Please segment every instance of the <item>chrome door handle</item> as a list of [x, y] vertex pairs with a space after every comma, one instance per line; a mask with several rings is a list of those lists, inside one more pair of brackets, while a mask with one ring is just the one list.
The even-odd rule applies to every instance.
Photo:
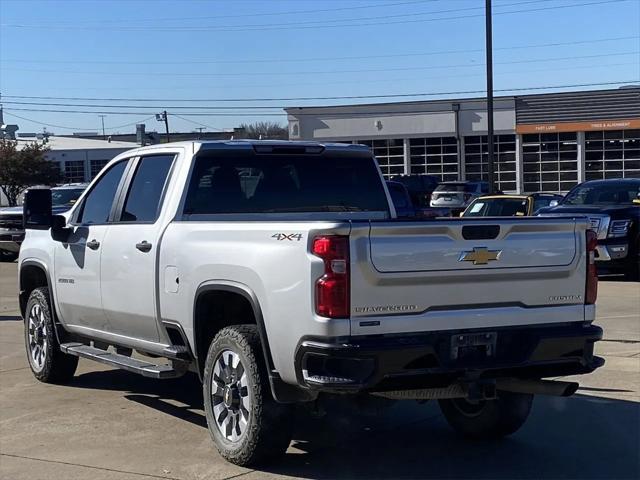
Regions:
[[144, 240], [141, 242], [136, 244], [136, 247], [139, 251], [146, 252], [150, 251], [153, 245], [145, 240]]
[[100, 244], [101, 243], [94, 239], [86, 243], [86, 246], [91, 249], [93, 250], [97, 250], [99, 248]]

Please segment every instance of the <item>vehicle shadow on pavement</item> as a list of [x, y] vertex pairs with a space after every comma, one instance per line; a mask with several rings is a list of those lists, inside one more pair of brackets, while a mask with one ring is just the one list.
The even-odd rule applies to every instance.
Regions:
[[350, 479], [387, 478], [549, 478], [606, 478], [631, 479], [640, 477], [640, 403], [581, 396], [569, 398], [536, 397], [531, 418], [518, 433], [502, 441], [490, 442], [469, 442], [455, 435], [440, 414], [436, 402], [420, 405], [413, 403], [398, 403], [376, 424], [365, 427], [327, 417], [299, 431], [293, 445], [301, 454], [289, 454], [284, 461], [264, 469], [268, 472], [308, 478]]
[[[530, 419], [520, 431], [505, 440], [493, 442], [469, 442], [455, 435], [441, 416], [436, 402], [421, 404], [414, 402], [399, 402], [377, 415], [365, 415], [351, 409], [328, 409], [320, 419], [303, 409], [298, 410], [293, 441], [287, 455], [271, 464], [257, 469], [262, 472], [308, 478], [347, 479], [394, 478], [548, 478], [594, 479], [601, 478], [634, 479], [640, 476], [640, 403], [589, 396], [577, 395], [570, 398], [536, 397]], [[121, 391], [127, 399], [206, 428], [200, 384], [194, 374], [173, 380], [157, 381], [114, 370], [86, 373], [78, 376], [70, 386]], [[185, 406], [175, 406], [176, 400]]]
[[[206, 418], [204, 414], [204, 408], [201, 384], [195, 374], [188, 374], [177, 379], [159, 380], [147, 378], [121, 370], [109, 370], [85, 373], [77, 376], [67, 385], [70, 387], [120, 391], [124, 393], [123, 397], [127, 399], [189, 422], [201, 427], [207, 428]], [[176, 400], [184, 406], [175, 405]]]

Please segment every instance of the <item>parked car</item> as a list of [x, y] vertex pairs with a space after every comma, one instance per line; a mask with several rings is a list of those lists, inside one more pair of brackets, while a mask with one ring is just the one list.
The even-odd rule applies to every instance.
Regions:
[[438, 209], [427, 207], [416, 206], [406, 186], [400, 182], [390, 181], [386, 181], [387, 187], [396, 211], [397, 217], [406, 219], [411, 218], [421, 219], [430, 218], [435, 218], [441, 216], [448, 216], [448, 209]]
[[430, 204], [431, 195], [439, 183], [439, 179], [437, 177], [429, 175], [419, 175], [396, 175], [391, 177], [390, 180], [403, 184], [407, 189], [412, 201], [413, 205], [418, 208], [428, 208]]
[[[596, 244], [584, 217], [407, 221], [396, 219], [376, 161], [368, 148], [357, 145], [270, 141], [220, 141], [165, 144], [129, 150], [112, 160], [68, 213], [52, 216], [47, 194], [38, 189], [27, 193], [25, 223], [27, 231], [19, 259], [19, 299], [28, 363], [36, 379], [61, 384], [73, 378], [80, 356], [156, 379], [180, 377], [190, 370], [201, 376], [204, 408], [210, 434], [222, 457], [238, 465], [249, 465], [285, 452], [290, 442], [296, 404], [310, 404], [334, 393], [362, 402], [369, 394], [390, 399], [438, 399], [445, 418], [458, 433], [477, 438], [499, 438], [518, 431], [530, 414], [534, 394], [572, 395], [578, 383], [541, 379], [589, 373], [604, 364], [592, 347], [602, 336], [602, 329], [594, 325], [597, 287], [592, 251]], [[145, 360], [131, 356], [133, 350], [146, 354]], [[241, 182], [250, 170], [251, 182]]]
[[482, 196], [472, 201], [460, 215], [462, 217], [499, 216], [530, 216], [534, 215], [541, 209], [552, 205], [556, 205], [562, 200], [563, 196], [558, 194], [546, 193], [536, 193], [528, 195], [504, 195]]
[[[16, 207], [8, 207], [0, 209], [0, 262], [11, 262], [18, 258], [21, 243], [24, 237], [23, 218], [23, 206]], [[75, 202], [86, 188], [87, 184], [69, 184], [51, 189], [52, 205], [55, 214], [63, 213], [73, 206]]]
[[640, 280], [640, 203], [640, 179], [627, 178], [623, 179], [593, 180], [585, 182], [575, 187], [554, 207], [542, 209], [540, 215], [572, 215], [579, 214], [586, 215], [589, 219], [591, 227], [598, 235], [598, 244], [596, 252], [596, 264], [600, 273], [612, 273], [623, 274], [630, 279]]
[[430, 206], [436, 208], [446, 208], [451, 210], [453, 215], [464, 210], [472, 200], [480, 196], [489, 192], [489, 186], [487, 182], [445, 182], [437, 186], [431, 196]]

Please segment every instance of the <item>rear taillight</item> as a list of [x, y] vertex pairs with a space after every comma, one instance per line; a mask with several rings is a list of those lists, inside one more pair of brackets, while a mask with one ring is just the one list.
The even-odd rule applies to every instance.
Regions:
[[342, 318], [350, 316], [350, 296], [349, 273], [350, 269], [349, 260], [349, 240], [347, 236], [320, 236], [313, 239], [312, 253], [324, 260], [324, 275], [316, 281], [316, 287], [315, 310], [318, 315], [330, 318]]
[[586, 235], [587, 265], [586, 285], [585, 292], [585, 304], [595, 304], [597, 297], [598, 283], [598, 279], [595, 261], [595, 256], [597, 245], [597, 233], [592, 230], [587, 230]]

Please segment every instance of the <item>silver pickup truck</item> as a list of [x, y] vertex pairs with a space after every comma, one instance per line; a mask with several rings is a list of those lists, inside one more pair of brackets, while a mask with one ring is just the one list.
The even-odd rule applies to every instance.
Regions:
[[578, 386], [544, 378], [590, 373], [604, 362], [592, 352], [603, 331], [594, 325], [597, 284], [594, 263], [595, 238], [582, 217], [399, 220], [376, 162], [366, 147], [355, 145], [254, 141], [170, 143], [128, 151], [111, 161], [68, 213], [53, 216], [46, 190], [29, 191], [24, 209], [27, 232], [19, 257], [20, 307], [25, 320], [25, 340], [31, 370], [43, 382], [71, 382], [80, 356], [154, 378], [172, 378], [193, 370], [202, 380], [206, 416], [213, 441], [224, 459], [245, 466], [284, 452], [291, 441], [293, 403], [314, 402], [330, 394], [368, 394], [391, 399], [437, 399], [447, 420], [460, 434], [476, 438], [499, 437], [514, 433], [526, 420], [535, 394], [571, 395]]

